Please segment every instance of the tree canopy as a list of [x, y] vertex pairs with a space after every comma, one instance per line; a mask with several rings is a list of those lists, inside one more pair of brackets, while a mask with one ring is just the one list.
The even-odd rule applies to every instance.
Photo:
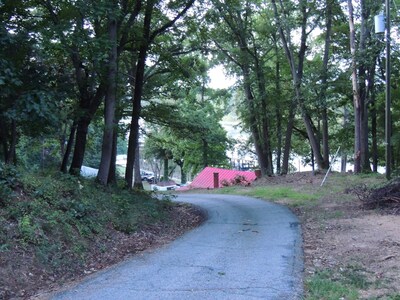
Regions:
[[[184, 0], [169, 1], [157, 0], [68, 1], [50, 0], [7, 1], [0, 2], [0, 155], [3, 162], [31, 168], [49, 166], [77, 175], [83, 163], [98, 168], [98, 181], [104, 185], [116, 183], [116, 155], [127, 154], [127, 163], [124, 176], [126, 187], [140, 187], [140, 157], [153, 157], [164, 161], [164, 178], [170, 176], [168, 166], [174, 164], [180, 167], [183, 183], [187, 172], [196, 173], [206, 165], [230, 167], [228, 152], [235, 144], [221, 124], [223, 117], [233, 112], [247, 140], [244, 144], [247, 152], [257, 154], [256, 166], [264, 176], [288, 173], [294, 169], [290, 159], [299, 155], [314, 168], [323, 170], [329, 168], [331, 153], [340, 147], [343, 162], [353, 163], [355, 173], [377, 171], [379, 166], [391, 166], [396, 171], [400, 164], [400, 142], [397, 118], [399, 102], [398, 75], [400, 69], [398, 43], [391, 43], [392, 99], [391, 161], [385, 162], [385, 48], [384, 37], [375, 34], [373, 19], [384, 8], [378, 2], [369, 0], [343, 2], [335, 0], [311, 1], [210, 0], [206, 1]], [[216, 65], [223, 66], [225, 71], [236, 78], [236, 84], [226, 91], [209, 89], [208, 71]], [[398, 41], [399, 12], [392, 9], [392, 41]]]

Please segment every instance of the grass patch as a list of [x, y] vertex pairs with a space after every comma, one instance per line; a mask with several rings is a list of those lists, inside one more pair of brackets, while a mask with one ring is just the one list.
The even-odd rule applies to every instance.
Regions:
[[311, 277], [306, 281], [306, 287], [308, 294], [306, 297], [307, 300], [335, 300], [342, 299], [351, 300], [355, 300], [359, 299], [357, 288], [342, 281], [335, 280], [333, 274], [329, 271], [323, 271], [317, 273]]
[[373, 285], [378, 283], [372, 282], [368, 279], [367, 272], [362, 266], [354, 265], [349, 265], [339, 270], [332, 270], [328, 269], [318, 272], [306, 280], [307, 300], [322, 299], [326, 300], [343, 299], [349, 300], [354, 299], [359, 299], [359, 290], [366, 290]]
[[313, 194], [299, 191], [287, 186], [258, 186], [253, 188], [233, 187], [229, 187], [218, 190], [219, 193], [233, 194], [250, 196], [264, 199], [274, 201], [282, 201], [291, 206], [311, 205], [317, 201], [321, 195], [318, 193]]

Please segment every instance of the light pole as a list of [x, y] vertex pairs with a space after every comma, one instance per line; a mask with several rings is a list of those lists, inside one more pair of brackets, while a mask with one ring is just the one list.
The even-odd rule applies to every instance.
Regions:
[[381, 33], [386, 32], [386, 62], [385, 66], [386, 76], [385, 81], [386, 85], [385, 96], [385, 142], [386, 146], [385, 150], [386, 166], [386, 178], [389, 180], [391, 177], [391, 164], [392, 160], [391, 145], [391, 96], [391, 63], [390, 50], [391, 46], [390, 29], [390, 0], [385, 0], [386, 27], [383, 21], [384, 17], [381, 15], [375, 16], [375, 29], [376, 33]]

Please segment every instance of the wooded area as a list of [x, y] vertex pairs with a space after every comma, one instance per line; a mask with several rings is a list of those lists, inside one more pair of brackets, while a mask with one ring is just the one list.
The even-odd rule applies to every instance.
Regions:
[[[168, 179], [168, 164], [172, 162], [180, 167], [183, 183], [189, 170], [195, 172], [206, 166], [229, 166], [227, 152], [236, 142], [228, 138], [220, 122], [225, 115], [233, 112], [238, 116], [242, 129], [251, 138], [240, 147], [245, 152], [255, 152], [262, 175], [286, 174], [292, 170], [290, 163], [293, 156], [298, 155], [317, 169], [326, 170], [329, 166], [331, 153], [341, 148], [342, 163], [352, 162], [355, 173], [377, 171], [379, 166], [391, 165], [395, 175], [400, 163], [400, 136], [398, 132], [400, 54], [398, 45], [399, 1], [392, 1], [391, 57], [392, 133], [391, 140], [392, 161], [385, 162], [385, 35], [374, 33], [374, 16], [384, 10], [384, 4], [371, 0], [352, 1], [222, 0], [195, 1], [129, 0], [6, 0], [0, 2], [0, 100], [0, 153], [2, 162], [32, 169], [52, 168], [78, 175], [83, 164], [100, 169], [96, 179], [105, 186], [117, 181], [116, 154], [127, 154], [127, 164], [124, 176], [126, 187], [142, 188], [139, 161], [139, 140], [144, 139], [143, 156], [164, 161], [164, 179]], [[236, 84], [228, 90], [208, 88], [208, 71], [217, 65], [223, 65], [227, 73], [236, 78]]]

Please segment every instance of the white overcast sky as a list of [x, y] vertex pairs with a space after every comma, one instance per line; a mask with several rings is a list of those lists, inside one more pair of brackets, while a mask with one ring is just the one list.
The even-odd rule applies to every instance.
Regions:
[[235, 82], [235, 79], [225, 74], [222, 64], [211, 69], [208, 74], [210, 78], [210, 83], [207, 85], [211, 88], [219, 89], [228, 88], [232, 86]]

